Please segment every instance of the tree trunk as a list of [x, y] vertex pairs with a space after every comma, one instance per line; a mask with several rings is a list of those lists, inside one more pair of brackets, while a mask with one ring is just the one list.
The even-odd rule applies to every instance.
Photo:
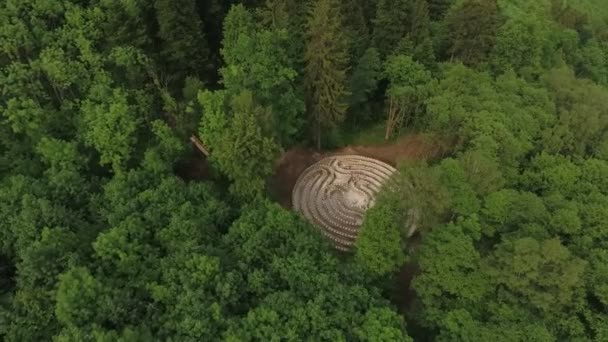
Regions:
[[317, 120], [316, 138], [317, 148], [317, 150], [321, 151], [321, 125], [319, 120]]
[[393, 103], [393, 99], [394, 98], [390, 97], [389, 108], [387, 122], [385, 134], [385, 140], [389, 140], [392, 133], [392, 129], [394, 118], [395, 113], [394, 112]]
[[190, 139], [191, 141], [199, 151], [200, 151], [207, 157], [209, 157], [210, 153], [209, 153], [208, 149], [206, 149], [202, 142], [195, 136], [193, 134]]

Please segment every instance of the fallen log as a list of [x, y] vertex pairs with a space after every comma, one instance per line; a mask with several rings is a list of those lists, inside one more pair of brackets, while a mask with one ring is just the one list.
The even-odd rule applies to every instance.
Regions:
[[193, 136], [190, 137], [190, 139], [194, 146], [200, 151], [207, 157], [211, 156], [208, 150], [204, 145], [199, 138], [193, 135]]

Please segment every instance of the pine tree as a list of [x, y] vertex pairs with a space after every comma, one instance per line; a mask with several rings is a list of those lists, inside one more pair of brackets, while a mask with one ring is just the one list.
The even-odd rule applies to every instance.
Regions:
[[305, 44], [304, 31], [302, 28], [306, 25], [306, 14], [308, 3], [296, 0], [267, 0], [264, 6], [256, 11], [257, 16], [262, 28], [272, 31], [284, 31], [288, 38], [285, 47], [290, 57], [293, 61], [293, 66], [298, 70], [303, 70], [303, 63], [302, 58]]
[[297, 6], [294, 0], [267, 0], [264, 5], [264, 6], [257, 10], [261, 21], [264, 27], [274, 29], [289, 29], [291, 25], [290, 15], [292, 15], [295, 8]]
[[348, 121], [360, 124], [365, 124], [372, 116], [373, 97], [378, 87], [378, 84], [382, 77], [383, 67], [379, 54], [375, 48], [368, 48], [355, 64], [349, 78], [349, 105], [350, 109]]
[[373, 40], [375, 46], [383, 57], [392, 54], [394, 49], [407, 34], [411, 25], [410, 18], [412, 7], [412, 0], [379, 0], [377, 3], [376, 16], [373, 22], [374, 29], [373, 32]]
[[447, 52], [452, 55], [450, 56], [460, 58], [465, 65], [475, 65], [485, 62], [496, 42], [498, 29], [501, 25], [501, 18], [498, 5], [497, 0], [466, 0], [456, 9], [450, 13], [446, 19], [448, 30], [448, 36], [451, 44]]
[[442, 20], [447, 12], [454, 2], [454, 0], [428, 0], [430, 15], [431, 19], [437, 21]]
[[344, 120], [347, 109], [346, 99], [348, 95], [346, 88], [346, 76], [348, 60], [347, 45], [342, 32], [342, 19], [338, 0], [315, 0], [309, 14], [306, 30], [307, 44], [304, 57], [305, 61], [305, 85], [307, 93], [307, 108], [315, 124], [317, 149], [321, 147], [321, 130], [333, 127]]
[[341, 8], [343, 14], [344, 26], [344, 31], [349, 43], [350, 60], [355, 60], [359, 59], [370, 45], [371, 31], [371, 27], [365, 12], [365, 1], [359, 0], [343, 0]]
[[435, 59], [431, 37], [430, 28], [430, 21], [428, 0], [416, 0], [412, 11], [411, 22], [412, 23], [410, 36], [414, 47], [413, 55], [414, 59], [428, 67], [432, 65], [435, 61]]
[[209, 60], [209, 51], [207, 42], [203, 33], [203, 23], [197, 13], [195, 0], [156, 0], [154, 4], [156, 12], [159, 28], [159, 36], [162, 41], [161, 55], [167, 64], [167, 69], [175, 79], [180, 80], [187, 76], [196, 76], [207, 71]]

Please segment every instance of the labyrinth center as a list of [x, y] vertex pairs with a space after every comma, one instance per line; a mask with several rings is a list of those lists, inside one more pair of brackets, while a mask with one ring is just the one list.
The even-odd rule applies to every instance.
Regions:
[[333, 241], [337, 249], [347, 251], [354, 244], [363, 221], [365, 212], [374, 205], [374, 199], [381, 186], [396, 170], [392, 166], [377, 160], [365, 157], [353, 155], [328, 157], [309, 167], [299, 176], [292, 193], [292, 201], [295, 210], [321, 229], [323, 233]]

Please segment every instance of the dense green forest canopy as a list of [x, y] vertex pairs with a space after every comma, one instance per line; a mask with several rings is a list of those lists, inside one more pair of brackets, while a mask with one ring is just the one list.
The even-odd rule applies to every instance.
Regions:
[[[5, 341], [436, 341], [608, 341], [608, 5], [599, 0], [0, 0], [0, 340]], [[296, 145], [325, 151], [351, 144], [355, 136], [375, 134], [388, 141], [413, 132], [449, 138], [450, 146], [442, 158], [404, 162], [368, 213], [353, 253], [339, 254], [315, 227], [274, 202], [268, 187], [277, 157]], [[208, 160], [189, 145], [189, 136], [197, 136], [210, 153]], [[404, 224], [414, 213], [419, 234], [408, 240]], [[416, 270], [411, 283], [398, 276], [405, 263]], [[204, 175], [191, 176], [192, 161], [209, 165]], [[394, 297], [409, 291], [416, 295], [403, 306]]]

